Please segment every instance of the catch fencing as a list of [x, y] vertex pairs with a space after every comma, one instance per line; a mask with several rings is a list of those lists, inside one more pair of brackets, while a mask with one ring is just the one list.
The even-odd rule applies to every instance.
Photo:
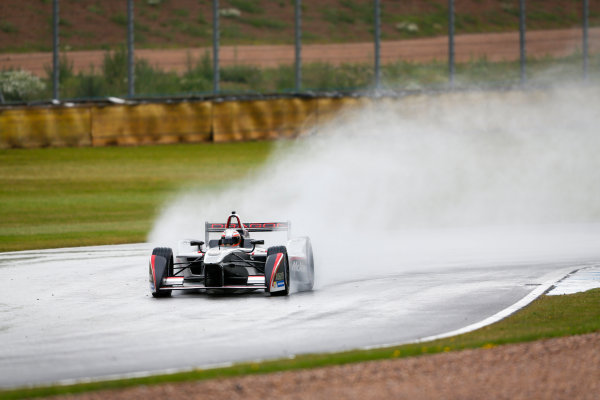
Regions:
[[[433, 8], [424, 14], [412, 13], [399, 2], [388, 0], [349, 0], [331, 1], [325, 7], [315, 0], [272, 1], [210, 0], [198, 12], [197, 22], [186, 22], [185, 10], [176, 7], [180, 0], [122, 0], [122, 10], [113, 19], [126, 27], [122, 42], [127, 46], [106, 51], [67, 50], [75, 39], [71, 36], [61, 36], [61, 11], [74, 6], [72, 2], [52, 0], [52, 53], [6, 54], [0, 61], [0, 102], [8, 105], [69, 102], [104, 99], [111, 96], [133, 100], [173, 98], [206, 98], [252, 94], [258, 98], [266, 94], [298, 94], [332, 92], [358, 92], [379, 93], [429, 89], [442, 90], [489, 87], [537, 86], [562, 81], [600, 80], [600, 27], [596, 26], [600, 18], [600, 3], [594, 0], [561, 1], [551, 10], [544, 1], [510, 0], [491, 2], [475, 17], [471, 12], [472, 2], [457, 0], [427, 2]], [[184, 49], [154, 49], [144, 37], [152, 34], [145, 22], [166, 12], [167, 3], [173, 13], [180, 13], [180, 23], [204, 45]], [[273, 44], [249, 44], [245, 34], [261, 30], [289, 32]], [[330, 25], [316, 26], [311, 22], [317, 14]], [[272, 11], [275, 3], [284, 11], [285, 19]], [[136, 38], [143, 44], [136, 47]]]

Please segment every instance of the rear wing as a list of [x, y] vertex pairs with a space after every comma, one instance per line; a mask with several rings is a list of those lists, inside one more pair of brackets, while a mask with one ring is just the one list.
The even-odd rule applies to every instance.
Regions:
[[[291, 224], [290, 220], [285, 222], [244, 223], [243, 224], [243, 228], [249, 232], [264, 232], [287, 231], [287, 236], [289, 241], [291, 234]], [[223, 223], [215, 223], [205, 222], [205, 239], [207, 244], [209, 240], [209, 233], [222, 232], [226, 229], [227, 224]], [[232, 223], [229, 227], [235, 229], [241, 229], [236, 223]]]

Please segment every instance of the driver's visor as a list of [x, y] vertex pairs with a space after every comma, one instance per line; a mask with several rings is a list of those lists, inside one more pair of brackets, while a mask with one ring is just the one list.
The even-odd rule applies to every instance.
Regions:
[[239, 244], [240, 240], [240, 237], [226, 237], [222, 238], [222, 244], [225, 245], [235, 245]]

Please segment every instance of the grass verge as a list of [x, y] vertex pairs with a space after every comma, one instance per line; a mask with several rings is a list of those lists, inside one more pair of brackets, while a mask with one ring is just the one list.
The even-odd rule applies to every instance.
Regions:
[[209, 190], [244, 177], [263, 164], [273, 147], [274, 142], [248, 142], [246, 143], [165, 145], [134, 147], [17, 149], [0, 150], [0, 241], [0, 251], [8, 251], [75, 246], [139, 242], [144, 241], [160, 208], [171, 194], [189, 188]]
[[96, 390], [124, 388], [134, 386], [232, 377], [250, 374], [258, 374], [370, 361], [422, 355], [472, 348], [489, 348], [505, 344], [531, 341], [540, 339], [595, 332], [600, 331], [600, 289], [594, 289], [587, 292], [561, 296], [543, 296], [522, 310], [497, 323], [463, 335], [427, 342], [378, 349], [353, 351], [339, 353], [302, 355], [295, 358], [270, 361], [259, 363], [241, 363], [231, 367], [205, 370], [200, 369], [188, 372], [142, 378], [117, 380], [73, 385], [19, 389], [0, 392], [0, 399], [14, 399], [26, 397], [39, 397], [62, 394], [72, 394]]

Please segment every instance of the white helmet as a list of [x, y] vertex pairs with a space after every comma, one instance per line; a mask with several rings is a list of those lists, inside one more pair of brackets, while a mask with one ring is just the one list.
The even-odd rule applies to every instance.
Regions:
[[239, 232], [235, 229], [227, 229], [222, 233], [221, 240], [221, 245], [227, 247], [235, 247], [240, 245], [241, 241], [241, 236]]

